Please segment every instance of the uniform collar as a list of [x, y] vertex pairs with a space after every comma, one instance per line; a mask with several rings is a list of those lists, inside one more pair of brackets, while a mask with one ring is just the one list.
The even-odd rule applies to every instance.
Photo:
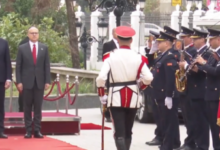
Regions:
[[121, 47], [120, 45], [120, 49], [130, 49], [130, 46], [122, 45]]
[[184, 49], [186, 49], [194, 45], [193, 44], [193, 43], [190, 44], [184, 47]]

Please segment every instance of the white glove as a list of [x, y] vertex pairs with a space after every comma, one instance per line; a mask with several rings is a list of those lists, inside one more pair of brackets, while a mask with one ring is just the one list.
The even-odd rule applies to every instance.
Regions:
[[165, 107], [166, 105], [168, 109], [171, 109], [172, 107], [172, 98], [170, 97], [166, 97], [165, 100]]
[[149, 54], [154, 54], [158, 49], [158, 41], [152, 41], [152, 46], [150, 50]]
[[140, 75], [140, 77], [137, 81], [137, 84], [139, 88], [143, 85], [142, 79], [143, 75]]
[[101, 97], [98, 98], [100, 98], [100, 102], [103, 104], [106, 104], [107, 103], [107, 99], [108, 97], [109, 96], [105, 95]]

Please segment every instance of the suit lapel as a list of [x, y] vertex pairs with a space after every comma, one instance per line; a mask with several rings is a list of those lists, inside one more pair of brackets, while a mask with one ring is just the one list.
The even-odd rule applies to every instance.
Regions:
[[27, 49], [27, 54], [29, 57], [30, 58], [30, 62], [34, 64], [32, 51], [31, 48], [29, 41], [26, 45]]
[[36, 64], [37, 64], [40, 58], [43, 51], [42, 45], [38, 42], [38, 51]]

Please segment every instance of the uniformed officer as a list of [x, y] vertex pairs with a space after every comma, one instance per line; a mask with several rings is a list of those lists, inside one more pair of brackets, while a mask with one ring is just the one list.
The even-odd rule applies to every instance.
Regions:
[[[176, 38], [178, 37], [176, 36], [180, 33], [179, 32], [173, 29], [168, 26], [164, 26], [164, 32]], [[174, 44], [175, 46], [176, 39], [175, 39], [172, 46], [173, 49], [171, 51], [174, 55], [177, 60], [179, 61], [180, 59], [180, 53], [176, 48], [175, 50]]]
[[[209, 131], [207, 118], [206, 113], [207, 108], [204, 100], [205, 94], [205, 81], [206, 75], [204, 71], [199, 70], [197, 65], [195, 65], [189, 72], [187, 76], [187, 79], [192, 81], [188, 81], [188, 94], [190, 98], [191, 101], [192, 111], [191, 115], [195, 121], [194, 128], [194, 138], [196, 142], [198, 149], [207, 150], [208, 150], [209, 146]], [[205, 61], [209, 59], [207, 58], [211, 55], [208, 53], [208, 48], [206, 44], [207, 40], [206, 39], [208, 32], [202, 31], [197, 29], [193, 29], [194, 33], [191, 37], [193, 40], [194, 46], [197, 50], [197, 52], [196, 57], [201, 55]], [[179, 63], [180, 67], [187, 69], [185, 70], [189, 69], [192, 64], [188, 65], [189, 64], [185, 61]]]
[[[191, 83], [187, 83], [192, 81], [191, 76], [188, 77], [186, 81], [186, 87], [185, 91], [180, 93], [180, 105], [182, 114], [186, 128], [187, 132], [187, 137], [185, 138], [183, 146], [182, 146], [176, 150], [190, 150], [196, 148], [196, 146], [193, 133], [194, 127], [193, 123], [194, 123], [195, 120], [192, 117], [192, 108], [191, 104], [190, 99], [187, 94], [189, 89], [188, 86]], [[195, 57], [197, 52], [196, 53], [196, 49], [194, 48], [192, 39], [190, 37], [194, 32], [194, 31], [190, 29], [183, 26], [181, 26], [181, 31], [179, 35], [180, 37], [180, 39], [182, 39], [184, 43], [184, 51], [182, 54], [185, 60], [190, 64], [191, 58]]]
[[152, 71], [154, 78], [151, 84], [152, 88], [153, 97], [158, 105], [158, 106], [160, 113], [159, 115], [160, 119], [163, 129], [163, 141], [160, 147], [161, 150], [172, 150], [174, 147], [175, 132], [172, 130], [178, 128], [178, 118], [176, 112], [177, 107], [178, 103], [176, 99], [177, 97], [178, 99], [178, 93], [176, 92], [175, 79], [175, 73], [178, 68], [177, 60], [176, 59], [174, 55], [170, 52], [172, 49], [172, 45], [175, 38], [175, 37], [172, 36], [163, 32], [160, 32], [160, 35], [158, 39], [157, 37], [158, 44], [158, 48], [161, 52], [162, 54], [156, 58]]
[[150, 30], [149, 33], [150, 31], [150, 36], [148, 42], [148, 47], [144, 50], [146, 51], [146, 55], [148, 59], [149, 65], [148, 63], [149, 68], [152, 67], [153, 63], [154, 65], [154, 60], [160, 53], [158, 51], [158, 44], [156, 40], [156, 38], [158, 38], [160, 34], [157, 32]]
[[[157, 146], [161, 145], [163, 138], [162, 133], [162, 129], [161, 124], [159, 118], [159, 114], [160, 116], [157, 104], [152, 94], [152, 90], [151, 86], [147, 86], [149, 87], [145, 89], [147, 90], [145, 91], [150, 98], [151, 96], [152, 104], [152, 111], [153, 113], [156, 126], [155, 133], [155, 137], [150, 141], [145, 143], [148, 145], [152, 146], [159, 145]], [[146, 55], [148, 59], [149, 64], [149, 68], [153, 67], [153, 66], [155, 59], [155, 55], [159, 56], [162, 53], [158, 53], [158, 42], [156, 40], [160, 35], [159, 33], [154, 31], [150, 30], [150, 36], [153, 36], [153, 40], [149, 40], [150, 43], [147, 45], [149, 45], [148, 52]]]
[[[174, 46], [177, 39], [178, 38], [176, 38], [179, 33], [179, 32], [173, 29], [168, 26], [164, 26], [164, 32], [174, 37], [175, 38], [172, 45], [172, 49], [169, 51], [172, 52], [174, 56], [179, 63], [180, 59], [180, 54], [179, 50], [175, 49], [175, 47]], [[175, 132], [174, 146], [175, 148], [179, 148], [181, 144], [180, 138], [179, 123], [178, 121], [178, 125], [176, 129], [173, 129], [174, 134]], [[176, 110], [176, 115], [178, 115], [178, 107]], [[178, 101], [179, 104], [179, 99], [177, 99], [175, 100]]]
[[207, 106], [207, 110], [208, 122], [211, 130], [212, 140], [214, 150], [220, 150], [219, 130], [219, 126], [216, 124], [216, 120], [218, 111], [219, 98], [220, 94], [220, 72], [215, 71], [219, 65], [220, 57], [220, 31], [218, 30], [212, 29], [208, 29], [209, 33], [209, 37], [208, 35], [210, 45], [212, 49], [215, 49], [215, 52], [209, 57], [208, 61], [204, 60], [202, 57], [198, 57], [196, 61], [200, 64], [199, 69], [200, 70], [206, 73], [206, 78], [205, 97], [205, 105]]
[[[108, 102], [107, 106], [109, 107], [115, 132], [114, 133], [115, 143], [118, 150], [129, 150], [131, 142], [132, 136], [132, 129], [137, 110], [140, 106], [140, 102], [141, 100], [139, 88], [142, 89], [146, 88], [146, 85], [149, 85], [153, 79], [153, 76], [146, 64], [147, 62], [147, 58], [141, 55], [130, 49], [130, 45], [132, 42], [132, 38], [135, 34], [135, 32], [132, 28], [124, 26], [120, 26], [116, 28], [117, 38], [120, 48], [116, 50], [105, 55], [105, 60], [101, 70], [96, 80], [98, 89], [98, 93], [100, 97], [100, 102], [104, 103]], [[110, 73], [110, 86], [109, 90], [108, 101], [104, 95], [104, 88], [108, 73]]]

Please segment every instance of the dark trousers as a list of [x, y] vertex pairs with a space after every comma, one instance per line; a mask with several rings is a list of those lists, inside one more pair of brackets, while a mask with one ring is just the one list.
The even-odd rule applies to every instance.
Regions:
[[214, 150], [220, 150], [220, 146], [219, 133], [219, 126], [217, 124], [217, 116], [218, 110], [219, 100], [215, 100], [217, 101], [206, 101], [207, 111], [208, 117], [208, 121], [211, 131], [212, 138], [213, 144], [213, 146]]
[[3, 132], [4, 130], [4, 125], [5, 111], [4, 107], [5, 95], [5, 83], [1, 82], [0, 83], [0, 132]]
[[195, 148], [196, 147], [194, 137], [194, 129], [196, 128], [194, 124], [195, 121], [194, 120], [192, 114], [193, 113], [192, 110], [192, 106], [190, 98], [186, 98], [188, 97], [185, 95], [181, 95], [180, 98], [180, 105], [182, 113], [182, 114], [184, 121], [187, 133], [187, 136], [184, 141], [184, 145], [188, 146], [192, 148]]
[[36, 81], [35, 84], [33, 88], [31, 89], [25, 89], [23, 90], [23, 94], [24, 110], [24, 114], [25, 126], [27, 131], [31, 131], [32, 129], [32, 107], [34, 107], [34, 120], [33, 118], [34, 124], [34, 130], [36, 131], [40, 131], [41, 127], [42, 109], [42, 105], [43, 99], [44, 89], [39, 89], [37, 86]]
[[23, 112], [24, 111], [23, 108], [23, 102], [22, 93], [19, 93], [18, 101], [18, 105], [19, 107], [18, 108], [19, 112]]
[[159, 109], [158, 105], [156, 101], [156, 100], [152, 98], [152, 110], [154, 119], [156, 126], [155, 132], [154, 132], [156, 136], [155, 138], [162, 142], [163, 138], [162, 133], [162, 124], [160, 122], [160, 118], [159, 114], [160, 116]]
[[178, 135], [177, 130], [179, 128], [178, 119], [177, 108], [178, 104], [178, 100], [174, 98], [173, 99], [173, 105], [171, 109], [168, 109], [166, 105], [165, 107], [165, 103], [164, 100], [157, 100], [158, 106], [159, 106], [160, 116], [160, 121], [162, 125], [163, 129], [163, 141], [160, 149], [163, 150], [172, 150], [174, 147], [174, 145], [176, 138], [175, 136]]
[[208, 121], [206, 101], [205, 103], [204, 99], [192, 99], [192, 109], [193, 111], [191, 115], [194, 115], [193, 118], [195, 122], [195, 129], [194, 127], [195, 134], [195, 138], [194, 138], [199, 150], [208, 150], [209, 148], [209, 130]]
[[132, 131], [134, 120], [136, 115], [137, 109], [128, 108], [116, 107], [110, 107], [110, 112], [115, 131], [114, 135], [115, 139], [123, 138], [126, 139], [131, 139], [132, 135]]
[[106, 119], [110, 119], [110, 115], [109, 108], [107, 108], [105, 112], [105, 117]]

